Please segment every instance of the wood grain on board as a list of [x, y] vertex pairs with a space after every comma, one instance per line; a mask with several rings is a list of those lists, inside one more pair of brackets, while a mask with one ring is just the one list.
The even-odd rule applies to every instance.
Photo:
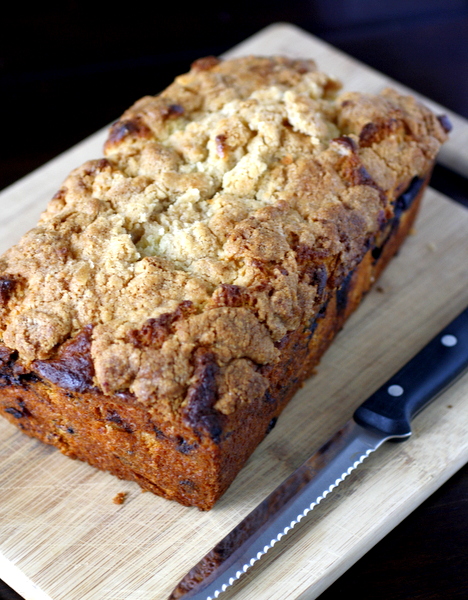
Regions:
[[[0, 421], [0, 576], [27, 600], [164, 600], [184, 573], [297, 466], [351, 416], [354, 409], [425, 344], [436, 333], [468, 304], [468, 211], [433, 190], [428, 190], [415, 231], [324, 357], [315, 376], [308, 381], [285, 410], [276, 427], [256, 451], [229, 490], [214, 509], [206, 514], [142, 492], [139, 487], [62, 456], [59, 452], [23, 435], [6, 421]], [[223, 596], [227, 599], [308, 600], [318, 595], [468, 460], [468, 376], [463, 377], [415, 419], [413, 438], [404, 444], [388, 444], [373, 456]], [[105, 134], [103, 130], [1, 193], [0, 250], [5, 250], [29, 229], [70, 170], [88, 159], [100, 156]], [[378, 91], [390, 80], [289, 24], [269, 27], [229, 53], [233, 55], [278, 53], [316, 58], [319, 67], [347, 82], [345, 88]], [[436, 111], [448, 113], [456, 126], [442, 155], [443, 163], [468, 174], [468, 122], [437, 106]], [[124, 504], [113, 504], [113, 498], [120, 492], [128, 493]]]

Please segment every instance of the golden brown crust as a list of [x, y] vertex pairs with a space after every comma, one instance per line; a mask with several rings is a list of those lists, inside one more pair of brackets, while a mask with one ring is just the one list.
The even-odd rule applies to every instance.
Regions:
[[[439, 121], [416, 101], [387, 90], [378, 97], [349, 92], [335, 101], [336, 82], [316, 70], [314, 62], [250, 57], [231, 61], [202, 60], [159, 96], [141, 99], [112, 127], [106, 147], [107, 159], [89, 162], [71, 174], [42, 217], [41, 224], [5, 255], [2, 294], [4, 302], [3, 339], [26, 363], [53, 357], [60, 345], [89, 325], [94, 325], [91, 353], [95, 364], [95, 385], [107, 393], [128, 388], [144, 402], [171, 410], [182, 404], [193, 369], [189, 366], [196, 348], [209, 346], [233, 379], [233, 362], [248, 358], [258, 364], [270, 364], [278, 358], [271, 346], [312, 316], [319, 305], [313, 269], [325, 265], [331, 282], [360, 262], [369, 239], [390, 214], [393, 190], [426, 171], [446, 134]], [[195, 311], [177, 323], [162, 344], [135, 346], [129, 340], [130, 332], [142, 329], [148, 320], [171, 314], [188, 301]], [[219, 307], [226, 285], [235, 285], [250, 298], [245, 306]], [[5, 302], [19, 279], [25, 282], [21, 295]], [[243, 332], [252, 331], [256, 352]], [[238, 372], [240, 378], [246, 367], [241, 360]], [[219, 336], [230, 342], [220, 344]]]
[[89, 162], [71, 173], [42, 216], [38, 225], [2, 257], [0, 279], [0, 332], [5, 346], [18, 354], [14, 364], [63, 389], [110, 397], [125, 393], [153, 418], [187, 427], [201, 438], [206, 434], [219, 441], [225, 424], [270, 394], [277, 369], [284, 375], [284, 349], [293, 335], [312, 324], [327, 300], [343, 286], [373, 246], [389, 235], [397, 198], [415, 177], [427, 176], [448, 126], [415, 100], [388, 89], [378, 96], [352, 92], [335, 98], [340, 84], [317, 70], [314, 61], [252, 57], [223, 61], [210, 57], [196, 62], [189, 73], [181, 76], [159, 96], [140, 99], [111, 129], [105, 147], [106, 158]]

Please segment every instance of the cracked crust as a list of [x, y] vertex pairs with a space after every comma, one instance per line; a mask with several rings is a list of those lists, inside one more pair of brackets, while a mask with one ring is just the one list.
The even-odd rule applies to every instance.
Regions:
[[[337, 97], [339, 83], [316, 69], [314, 61], [251, 57], [222, 61], [210, 57], [196, 62], [189, 73], [181, 76], [159, 96], [140, 99], [111, 129], [105, 147], [105, 158], [89, 162], [71, 173], [42, 216], [38, 225], [2, 257], [0, 281], [1, 334], [5, 345], [18, 353], [19, 363], [67, 389], [98, 389], [106, 395], [129, 392], [152, 412], [169, 419], [176, 413], [209, 420], [202, 407], [211, 401], [209, 410], [228, 415], [266, 394], [270, 383], [265, 373], [281, 361], [281, 341], [316, 317], [327, 295], [341, 286], [379, 236], [394, 213], [394, 201], [415, 177], [426, 176], [449, 127], [414, 99], [387, 89], [377, 96], [350, 91]], [[88, 351], [74, 377], [69, 375], [70, 344], [86, 346]], [[209, 374], [211, 394], [209, 402], [196, 391], [200, 373]]]

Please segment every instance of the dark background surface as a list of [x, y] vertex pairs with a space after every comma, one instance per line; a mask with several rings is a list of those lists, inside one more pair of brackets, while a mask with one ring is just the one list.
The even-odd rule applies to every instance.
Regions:
[[[111, 3], [83, 2], [43, 2], [30, 6], [20, 3], [2, 9], [2, 35], [0, 39], [0, 105], [1, 109], [0, 190], [115, 119], [140, 96], [157, 93], [173, 80], [175, 75], [187, 71], [192, 60], [210, 54], [220, 54], [271, 23], [282, 21], [294, 23], [375, 68], [468, 118], [468, 2], [464, 0], [258, 0], [218, 3], [216, 10], [203, 4], [153, 3], [152, 10], [136, 3], [119, 10]], [[353, 591], [363, 600], [455, 600], [468, 598], [468, 467], [466, 466], [325, 592], [319, 600], [336, 600]], [[438, 166], [431, 185], [468, 205], [468, 181]], [[0, 600], [18, 600], [19, 596], [0, 582]]]
[[468, 2], [463, 0], [239, 0], [221, 3], [214, 12], [196, 3], [187, 6], [178, 2], [155, 3], [152, 12], [136, 3], [134, 10], [117, 11], [108, 3], [82, 2], [38, 2], [27, 8], [19, 2], [2, 9], [0, 47], [1, 131], [0, 158], [1, 164], [0, 189], [17, 179], [115, 119], [140, 96], [156, 93], [168, 85], [176, 75], [186, 71], [193, 60], [202, 56], [221, 53], [266, 26], [277, 21], [292, 22], [317, 35], [355, 57], [468, 118]]

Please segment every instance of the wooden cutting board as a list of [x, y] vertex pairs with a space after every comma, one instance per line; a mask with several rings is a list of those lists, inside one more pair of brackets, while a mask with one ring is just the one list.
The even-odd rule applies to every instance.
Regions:
[[[141, 492], [139, 487], [62, 456], [59, 452], [23, 435], [7, 422], [0, 421], [0, 577], [28, 600], [164, 600], [183, 574], [297, 466], [351, 416], [354, 409], [425, 344], [440, 329], [468, 304], [468, 210], [429, 189], [415, 231], [321, 362], [316, 376], [309, 380], [286, 409], [272, 433], [262, 443], [219, 504], [207, 514]], [[388, 444], [370, 458], [222, 598], [274, 600], [315, 598], [468, 460], [468, 376], [463, 377], [415, 420], [413, 438], [401, 445]], [[87, 159], [101, 156], [103, 130], [0, 194], [1, 209], [0, 236], [2, 252], [31, 227], [68, 172]], [[379, 90], [390, 80], [293, 26], [281, 24], [269, 27], [228, 53], [232, 55], [281, 53], [315, 58], [321, 68], [345, 81], [347, 89]], [[468, 175], [468, 122], [444, 109], [435, 108], [450, 115], [456, 128], [441, 157], [442, 162]], [[124, 505], [113, 504], [113, 499], [120, 491], [128, 494]]]

